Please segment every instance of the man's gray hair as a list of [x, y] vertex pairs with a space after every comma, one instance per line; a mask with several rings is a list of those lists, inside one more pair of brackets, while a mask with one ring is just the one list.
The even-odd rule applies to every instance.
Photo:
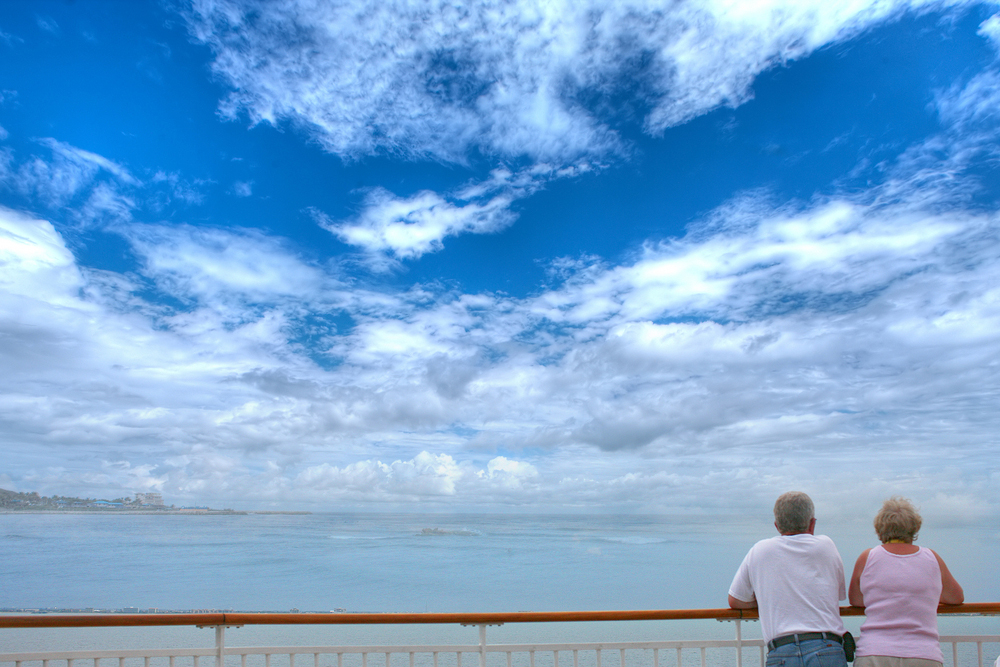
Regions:
[[781, 495], [777, 500], [774, 506], [774, 514], [776, 527], [781, 534], [799, 533], [808, 531], [810, 522], [814, 517], [814, 505], [810, 497], [802, 492], [792, 491]]

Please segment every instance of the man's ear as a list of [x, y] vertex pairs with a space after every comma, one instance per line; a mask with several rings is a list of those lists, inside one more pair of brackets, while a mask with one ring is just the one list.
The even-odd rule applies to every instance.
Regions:
[[816, 522], [816, 518], [811, 518], [810, 521], [808, 530], [808, 534], [813, 535], [814, 533]]

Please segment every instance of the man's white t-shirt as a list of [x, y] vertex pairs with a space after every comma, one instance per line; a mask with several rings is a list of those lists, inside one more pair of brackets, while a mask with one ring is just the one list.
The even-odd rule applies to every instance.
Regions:
[[781, 535], [758, 542], [749, 551], [737, 572], [728, 594], [745, 602], [757, 600], [764, 641], [768, 642], [776, 637], [797, 633], [825, 631], [843, 635], [845, 631], [839, 612], [839, 602], [847, 597], [842, 560], [832, 540], [828, 536], [804, 534]]

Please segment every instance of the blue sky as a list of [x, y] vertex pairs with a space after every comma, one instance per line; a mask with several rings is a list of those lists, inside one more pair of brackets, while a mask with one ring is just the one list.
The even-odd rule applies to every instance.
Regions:
[[93, 497], [159, 490], [169, 502], [247, 507], [524, 511], [733, 512], [768, 507], [779, 492], [800, 487], [843, 518], [868, 517], [888, 494], [906, 494], [938, 521], [974, 523], [999, 517], [1000, 181], [1000, 23], [995, 2], [485, 2], [467, 6], [444, 3], [196, 0], [194, 2], [3, 2], [0, 13], [0, 409], [1, 487]]

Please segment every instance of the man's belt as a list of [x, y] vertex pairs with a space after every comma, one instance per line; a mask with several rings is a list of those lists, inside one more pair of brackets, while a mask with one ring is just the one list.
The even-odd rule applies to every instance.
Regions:
[[829, 632], [807, 632], [787, 635], [775, 638], [768, 643], [768, 650], [771, 651], [778, 647], [793, 643], [798, 643], [804, 641], [820, 639], [825, 639], [837, 642], [842, 644], [843, 640], [842, 636]]

